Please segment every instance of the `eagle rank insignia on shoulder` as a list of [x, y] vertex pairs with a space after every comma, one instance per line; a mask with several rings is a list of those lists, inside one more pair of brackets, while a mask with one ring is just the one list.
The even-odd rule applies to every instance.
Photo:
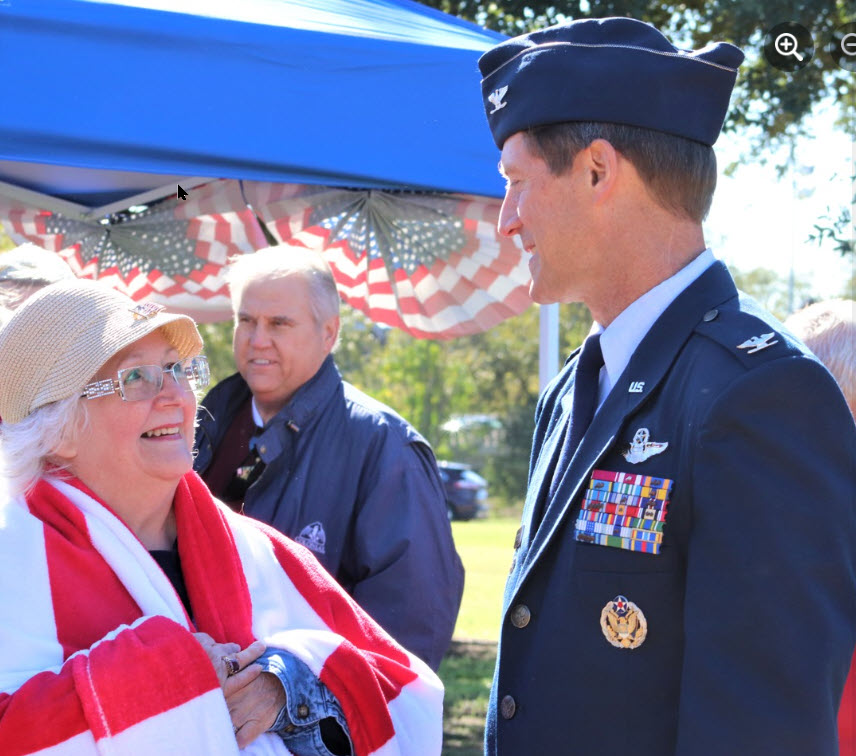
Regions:
[[641, 610], [632, 602], [628, 601], [626, 597], [618, 595], [603, 608], [600, 622], [603, 633], [608, 642], [617, 648], [634, 649], [640, 646], [644, 641], [647, 635], [647, 621]]
[[655, 455], [662, 453], [668, 446], [668, 442], [653, 442], [649, 441], [650, 434], [648, 428], [639, 428], [635, 433], [628, 450], [622, 453], [627, 461], [633, 464], [642, 462]]

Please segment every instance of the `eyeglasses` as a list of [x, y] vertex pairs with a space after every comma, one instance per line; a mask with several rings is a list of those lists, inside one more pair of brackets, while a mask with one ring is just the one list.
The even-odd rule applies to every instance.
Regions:
[[125, 368], [117, 372], [117, 379], [107, 379], [96, 381], [85, 386], [81, 396], [91, 400], [118, 392], [123, 401], [135, 401], [153, 398], [161, 391], [165, 374], [171, 374], [180, 388], [190, 392], [203, 389], [209, 384], [210, 372], [207, 358], [201, 354], [163, 367], [156, 365], [144, 365]]

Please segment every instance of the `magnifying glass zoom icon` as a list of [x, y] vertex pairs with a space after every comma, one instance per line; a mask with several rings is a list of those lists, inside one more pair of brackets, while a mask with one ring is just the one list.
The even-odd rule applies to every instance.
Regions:
[[783, 56], [787, 56], [791, 55], [797, 58], [798, 61], [803, 62], [804, 58], [797, 50], [798, 46], [798, 42], [795, 36], [789, 32], [782, 32], [774, 39], [774, 48], [776, 52]]

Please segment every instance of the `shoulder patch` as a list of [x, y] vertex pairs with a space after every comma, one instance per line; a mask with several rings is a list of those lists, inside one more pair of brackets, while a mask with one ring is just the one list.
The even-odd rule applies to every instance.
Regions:
[[696, 332], [705, 336], [718, 343], [746, 366], [750, 368], [763, 363], [789, 356], [799, 356], [805, 353], [802, 345], [792, 337], [774, 317], [762, 309], [753, 300], [741, 298], [739, 308], [727, 307], [711, 310], [705, 313], [696, 327]]

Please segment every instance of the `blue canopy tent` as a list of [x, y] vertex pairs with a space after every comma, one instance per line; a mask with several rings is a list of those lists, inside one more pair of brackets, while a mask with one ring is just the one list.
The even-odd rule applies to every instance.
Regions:
[[[502, 197], [497, 161], [478, 96], [478, 56], [503, 36], [407, 0], [10, 0], [0, 0], [0, 64], [4, 73], [4, 105], [0, 114], [0, 197], [76, 221], [107, 224], [132, 205], [144, 207], [175, 193], [177, 183], [189, 192], [213, 178], [355, 188], [453, 192], [469, 199]], [[415, 334], [448, 336], [482, 329], [523, 309], [528, 276], [524, 260], [500, 272], [499, 303], [476, 303], [481, 308], [463, 330], [424, 316], [416, 327], [378, 317]], [[466, 223], [483, 231], [494, 223], [496, 206], [478, 210], [468, 202]], [[13, 234], [58, 249], [75, 238], [51, 233]], [[175, 300], [169, 303], [204, 320], [218, 317]], [[148, 280], [140, 291], [156, 299], [165, 289]], [[377, 314], [358, 297], [349, 300], [373, 318]], [[487, 277], [481, 267], [473, 277], [477, 289]], [[409, 300], [395, 292], [398, 307], [407, 309]], [[439, 274], [431, 300], [446, 283]], [[198, 277], [184, 288], [200, 287], [201, 272]], [[79, 275], [90, 271], [84, 258]]]
[[178, 180], [213, 177], [360, 187], [405, 188], [501, 197], [496, 151], [491, 142], [478, 97], [477, 57], [502, 36], [408, 0], [67, 0], [0, 0], [0, 64], [4, 73], [4, 103], [0, 117], [0, 181], [93, 208], [124, 202], [152, 189], [174, 193]]

